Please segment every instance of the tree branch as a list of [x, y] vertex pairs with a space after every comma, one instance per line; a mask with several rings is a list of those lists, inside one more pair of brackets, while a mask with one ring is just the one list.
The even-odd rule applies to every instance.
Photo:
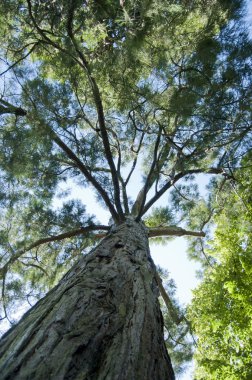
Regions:
[[120, 218], [119, 217], [113, 205], [110, 200], [109, 196], [103, 188], [98, 182], [92, 175], [87, 168], [83, 163], [75, 154], [60, 138], [49, 126], [47, 126], [53, 139], [55, 142], [67, 155], [76, 165], [79, 169], [84, 175], [87, 180], [91, 183], [101, 196], [108, 208], [115, 222], [118, 222]]
[[[64, 239], [69, 238], [90, 232], [94, 231], [98, 231], [102, 230], [109, 231], [110, 227], [105, 225], [92, 225], [85, 227], [81, 227], [77, 229], [73, 230], [57, 235], [46, 237], [47, 238], [42, 238], [32, 243], [26, 247], [20, 250], [13, 255], [11, 257], [7, 263], [1, 268], [0, 273], [1, 277], [5, 275], [9, 266], [22, 256], [24, 253], [42, 245], [50, 242], [59, 241]], [[99, 238], [104, 235], [96, 234]]]
[[70, 8], [67, 23], [67, 28], [68, 34], [79, 57], [79, 60], [67, 50], [63, 48], [54, 41], [49, 38], [36, 22], [32, 12], [32, 8], [31, 1], [27, 0], [29, 14], [33, 24], [40, 35], [46, 43], [61, 51], [69, 56], [79, 65], [84, 69], [87, 75], [91, 88], [97, 112], [100, 129], [106, 158], [111, 171], [112, 180], [114, 188], [114, 194], [115, 204], [118, 212], [117, 219], [118, 221], [118, 216], [120, 220], [124, 219], [123, 212], [121, 205], [120, 198], [120, 191], [119, 180], [117, 175], [116, 168], [114, 163], [112, 154], [110, 149], [110, 145], [105, 123], [103, 108], [101, 97], [97, 84], [95, 80], [92, 76], [86, 59], [83, 54], [78, 47], [74, 37], [72, 29], [72, 25], [74, 13], [74, 3]]
[[20, 260], [20, 263], [25, 266], [28, 267], [30, 266], [40, 270], [47, 276], [48, 276], [48, 274], [44, 268], [36, 264], [32, 263], [26, 263]]
[[17, 107], [2, 99], [0, 99], [0, 115], [5, 114], [13, 114], [17, 116], [24, 116], [28, 113], [26, 111], [19, 107]]
[[[146, 197], [148, 192], [156, 180], [158, 184], [158, 178], [162, 168], [166, 161], [170, 151], [172, 145], [170, 140], [172, 139], [167, 139], [167, 134], [164, 128], [157, 119], [156, 121], [158, 126], [159, 126], [159, 130], [156, 143], [155, 145], [152, 164], [147, 178], [144, 186], [139, 193], [136, 201], [132, 209], [135, 213], [135, 209], [139, 206], [140, 202], [142, 202], [137, 215], [137, 220], [139, 220], [143, 214], [143, 210], [145, 205]], [[158, 150], [160, 142], [162, 135], [166, 138], [167, 142], [160, 151], [158, 156]], [[174, 122], [175, 123], [175, 127], [177, 127], [178, 117], [177, 115]], [[154, 118], [155, 116], [155, 110], [154, 112]], [[175, 134], [176, 128], [173, 134]], [[161, 132], [164, 131], [164, 133]]]
[[119, 180], [121, 184], [122, 192], [122, 193], [124, 209], [126, 214], [129, 214], [129, 208], [128, 197], [127, 192], [126, 185], [120, 173]]
[[137, 216], [136, 220], [140, 220], [146, 199], [147, 194], [153, 183], [154, 178], [156, 178], [155, 171], [155, 169], [157, 165], [157, 156], [161, 138], [161, 129], [159, 126], [159, 130], [155, 144], [152, 163], [146, 180], [144, 186], [140, 191], [134, 204], [131, 211], [132, 215]]
[[160, 293], [164, 301], [170, 315], [173, 321], [176, 325], [179, 325], [183, 319], [183, 317], [179, 316], [174, 306], [172, 301], [166, 291], [164, 287], [163, 288], [162, 280], [159, 275], [157, 271], [155, 273], [155, 278], [157, 282]]
[[10, 324], [11, 325], [13, 325], [13, 322], [9, 319], [6, 306], [5, 297], [5, 287], [6, 275], [6, 271], [3, 272], [2, 281], [3, 279], [2, 286], [2, 290], [1, 295], [3, 306], [4, 313], [4, 317], [0, 317], [0, 321], [6, 318]]
[[142, 144], [145, 134], [145, 132], [141, 132], [141, 135], [140, 140], [138, 146], [136, 150], [134, 150], [133, 146], [135, 138], [134, 139], [132, 145], [131, 150], [134, 154], [135, 155], [131, 168], [127, 177], [125, 181], [125, 185], [126, 187], [135, 169], [137, 163], [138, 157], [139, 152], [142, 146]]
[[162, 187], [150, 200], [145, 206], [141, 215], [141, 217], [145, 214], [154, 203], [176, 182], [187, 175], [194, 174], [198, 174], [202, 173], [209, 174], [222, 174], [226, 176], [228, 176], [224, 169], [220, 168], [210, 168], [206, 169], [200, 168], [202, 169], [193, 169], [184, 171], [177, 174]]
[[120, 199], [120, 188], [119, 181], [115, 165], [110, 147], [109, 139], [105, 123], [105, 119], [102, 101], [100, 91], [96, 82], [91, 72], [87, 61], [81, 50], [80, 50], [76, 41], [73, 33], [72, 26], [74, 14], [74, 1], [70, 8], [68, 16], [67, 27], [68, 34], [79, 57], [81, 59], [82, 65], [87, 75], [91, 88], [95, 105], [97, 112], [99, 125], [103, 144], [105, 155], [109, 166], [111, 170], [111, 173], [114, 190], [114, 197], [116, 208], [121, 219], [124, 220], [123, 212]]
[[[10, 66], [9, 65], [7, 69], [0, 73], [0, 77], [1, 76], [3, 75], [16, 66], [22, 61], [26, 59], [33, 51], [40, 42], [38, 41], [34, 43], [32, 47], [27, 53], [28, 54], [26, 54], [11, 65]], [[26, 45], [25, 46], [23, 49], [32, 44], [33, 43], [30, 43]], [[8, 64], [7, 61], [6, 64]]]
[[189, 236], [204, 237], [205, 235], [206, 234], [202, 231], [198, 232], [194, 231], [189, 231], [184, 229], [180, 227], [174, 226], [163, 226], [161, 227], [155, 227], [149, 228], [149, 232], [148, 234], [150, 238], [158, 237], [163, 236]]

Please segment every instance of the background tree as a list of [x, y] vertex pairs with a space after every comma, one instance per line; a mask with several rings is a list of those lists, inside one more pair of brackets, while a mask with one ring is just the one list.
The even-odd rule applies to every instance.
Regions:
[[[1, 226], [1, 264], [3, 317], [12, 321], [11, 311], [25, 301], [31, 304], [44, 295], [70, 269], [58, 285], [15, 327], [2, 340], [4, 378], [20, 378], [48, 376], [66, 378], [114, 378], [174, 378], [163, 340], [162, 321], [157, 300], [157, 285], [165, 293], [149, 253], [147, 236], [202, 236], [212, 212], [200, 198], [194, 179], [200, 173], [221, 175], [226, 179], [232, 178], [232, 171], [251, 144], [251, 80], [249, 68], [251, 63], [251, 44], [242, 23], [242, 1], [211, 1], [207, 4], [200, 1], [83, 1], [4, 1], [0, 4], [3, 27], [1, 31], [2, 73], [3, 82], [0, 111], [2, 115], [0, 160], [2, 221]], [[82, 202], [67, 198], [67, 194], [61, 193], [62, 205], [56, 209], [55, 200], [62, 183], [76, 183], [81, 187], [91, 186], [99, 201], [110, 213], [112, 227], [101, 223], [92, 215], [88, 215]], [[168, 190], [171, 195], [168, 207], [152, 208]], [[130, 194], [129, 187], [136, 176], [141, 178], [137, 194]], [[89, 247], [94, 245], [109, 231], [108, 235], [90, 254], [83, 257]], [[201, 240], [196, 239], [193, 250], [197, 253]], [[146, 230], [142, 223], [145, 219], [150, 228]]]
[[190, 310], [190, 314], [194, 329], [198, 337], [196, 356], [197, 369], [196, 374], [196, 379], [249, 379], [251, 375], [251, 352], [252, 348], [251, 339], [251, 270], [252, 266], [251, 233], [251, 153], [242, 160], [242, 166], [234, 172], [235, 182], [226, 183], [221, 193], [216, 194], [215, 205], [216, 209], [214, 221], [217, 227], [213, 238], [206, 252], [212, 264], [205, 271], [203, 281], [194, 294], [194, 298]]

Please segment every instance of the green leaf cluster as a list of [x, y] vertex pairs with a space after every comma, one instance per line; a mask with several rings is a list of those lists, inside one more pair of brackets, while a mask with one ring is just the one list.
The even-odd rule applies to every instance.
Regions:
[[212, 266], [205, 270], [204, 277], [201, 284], [194, 292], [194, 297], [190, 309], [190, 317], [195, 332], [198, 338], [195, 357], [196, 363], [195, 379], [207, 379], [211, 380], [228, 379], [237, 380], [243, 379], [249, 380], [252, 376], [251, 362], [252, 346], [252, 304], [251, 299], [252, 277], [252, 205], [251, 198], [252, 186], [251, 177], [252, 173], [251, 166], [251, 153], [243, 159], [241, 168], [234, 173], [236, 182], [227, 185], [219, 196], [219, 210], [216, 214], [214, 219], [216, 226], [213, 239], [209, 243], [208, 255], [214, 258]]

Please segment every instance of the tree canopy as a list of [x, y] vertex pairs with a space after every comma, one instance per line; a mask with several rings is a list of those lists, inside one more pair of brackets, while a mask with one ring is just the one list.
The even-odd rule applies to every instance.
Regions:
[[235, 171], [235, 183], [226, 183], [221, 193], [217, 194], [215, 203], [216, 211], [214, 220], [216, 225], [214, 236], [206, 252], [212, 262], [205, 271], [204, 279], [195, 292], [193, 301], [190, 307], [190, 317], [194, 326], [195, 332], [198, 337], [196, 357], [197, 366], [196, 379], [251, 379], [251, 353], [252, 349], [251, 338], [251, 272], [252, 264], [251, 235], [251, 153], [242, 160], [242, 168]]
[[[222, 177], [211, 186], [213, 195], [223, 190], [223, 183], [234, 180], [234, 173], [243, 163], [242, 158], [251, 148], [251, 44], [243, 17], [245, 4], [238, 0], [179, 1], [149, 0], [87, 0], [55, 1], [31, 0], [2, 0], [0, 6], [1, 29], [0, 34], [1, 69], [0, 124], [0, 193], [1, 213], [0, 236], [0, 273], [2, 284], [2, 303], [1, 318], [13, 322], [13, 309], [24, 303], [31, 305], [48, 291], [75, 262], [111, 228], [94, 215], [89, 215], [83, 202], [72, 198], [67, 191], [60, 190], [63, 183], [93, 189], [99, 204], [110, 212], [112, 223], [121, 223], [128, 214], [138, 221], [145, 220], [150, 229], [150, 236], [177, 236], [182, 235], [203, 236], [208, 232], [208, 223], [213, 214], [213, 200], [205, 201], [198, 190], [197, 175], [202, 174]], [[191, 256], [205, 263], [212, 260], [202, 255], [202, 239], [196, 238], [191, 245]], [[230, 243], [228, 230], [213, 243], [218, 247]], [[217, 269], [210, 273], [209, 281], [220, 285], [222, 274]], [[236, 294], [232, 279], [227, 279], [225, 294]], [[217, 215], [216, 223], [220, 226], [226, 214]], [[236, 229], [239, 213], [231, 217]], [[167, 192], [169, 200], [162, 198]], [[223, 263], [232, 258], [225, 257]], [[245, 248], [238, 244], [243, 253]], [[240, 233], [238, 228], [233, 236]]]

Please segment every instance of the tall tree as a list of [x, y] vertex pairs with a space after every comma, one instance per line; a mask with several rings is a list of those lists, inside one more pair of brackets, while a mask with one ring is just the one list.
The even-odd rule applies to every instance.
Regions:
[[251, 337], [251, 290], [252, 282], [251, 278], [252, 266], [251, 225], [252, 219], [251, 206], [251, 152], [242, 161], [241, 167], [235, 171], [234, 176], [235, 182], [225, 183], [222, 190], [215, 199], [215, 220], [216, 227], [214, 237], [209, 243], [206, 252], [211, 263], [205, 271], [204, 279], [195, 292], [190, 311], [191, 320], [198, 338], [195, 358], [197, 363], [195, 377], [197, 379], [230, 379], [234, 380], [251, 378], [252, 374], [251, 363], [252, 344]]
[[[251, 116], [250, 112], [251, 80], [249, 69], [251, 61], [251, 44], [242, 25], [242, 2], [209, 0], [207, 4], [201, 1], [174, 1], [150, 0], [136, 1], [60, 0], [52, 2], [33, 0], [20, 1], [2, 0], [0, 7], [3, 27], [1, 31], [2, 75], [3, 80], [0, 112], [2, 116], [0, 161], [2, 218], [1, 227], [1, 266], [3, 317], [11, 320], [10, 311], [21, 302], [33, 303], [57, 283], [55, 287], [26, 314], [1, 340], [1, 375], [3, 379], [51, 378], [66, 379], [173, 379], [174, 375], [163, 339], [163, 321], [158, 302], [158, 287], [178, 325], [180, 320], [165, 291], [149, 252], [148, 237], [192, 235], [201, 238], [210, 215], [205, 211], [199, 223], [193, 223], [191, 216], [195, 202], [201, 204], [193, 181], [196, 175], [202, 173], [232, 177], [230, 169], [238, 163], [240, 155], [251, 146]], [[64, 182], [92, 188], [100, 204], [108, 210], [111, 216], [110, 226], [98, 222], [95, 216], [87, 214], [81, 201], [67, 200], [59, 207], [55, 208], [55, 196]], [[168, 207], [152, 208], [171, 189], [173, 193]], [[141, 177], [137, 195], [128, 193], [134, 176]], [[82, 255], [98, 242], [97, 246], [88, 255]]]

